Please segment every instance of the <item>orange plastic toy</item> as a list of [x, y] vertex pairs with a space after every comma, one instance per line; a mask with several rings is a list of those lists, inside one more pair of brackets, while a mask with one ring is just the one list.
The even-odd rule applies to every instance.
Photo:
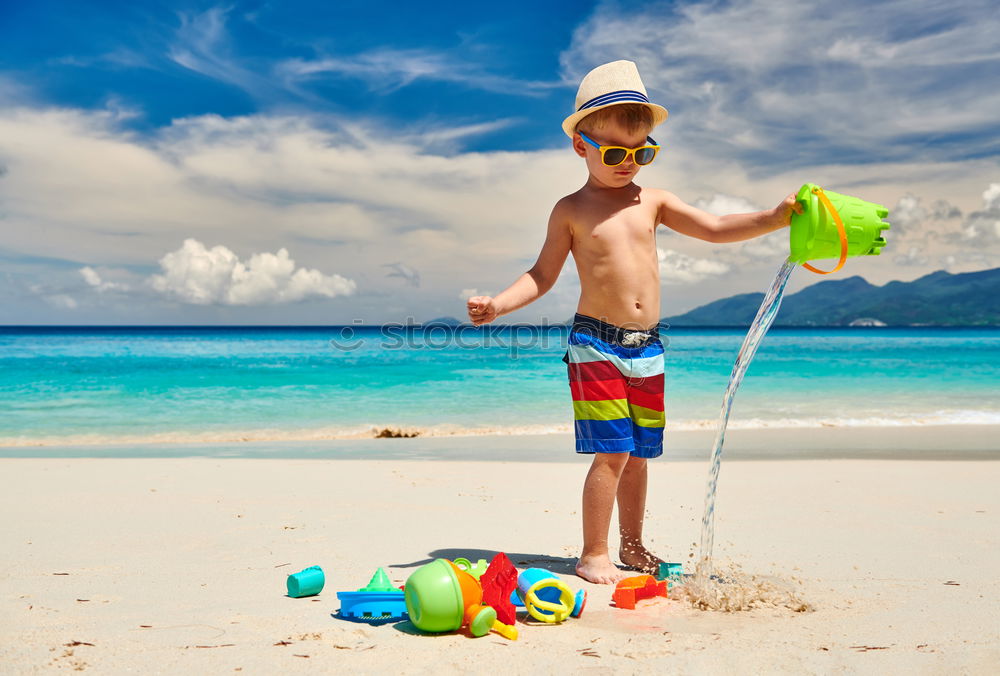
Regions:
[[478, 581], [470, 574], [460, 568], [449, 559], [448, 563], [452, 568], [458, 580], [460, 586], [464, 609], [463, 626], [469, 626], [475, 635], [479, 635], [476, 631], [483, 627], [487, 632], [497, 618], [495, 609], [482, 604], [483, 591]]
[[667, 585], [667, 580], [657, 581], [652, 575], [640, 575], [626, 578], [618, 583], [612, 597], [616, 607], [627, 609], [635, 609], [637, 601], [658, 597], [668, 597]]

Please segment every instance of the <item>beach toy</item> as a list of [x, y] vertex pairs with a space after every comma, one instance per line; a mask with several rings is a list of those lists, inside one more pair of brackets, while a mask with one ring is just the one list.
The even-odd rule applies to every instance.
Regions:
[[682, 565], [681, 563], [676, 563], [660, 562], [658, 574], [656, 577], [657, 580], [668, 580], [668, 588], [674, 584], [682, 580], [684, 576]]
[[477, 579], [480, 579], [487, 569], [488, 565], [486, 559], [479, 559], [475, 565], [472, 564], [469, 559], [462, 557], [457, 557], [452, 561], [458, 568], [468, 573]]
[[506, 624], [498, 620], [493, 623], [492, 629], [509, 640], [518, 640], [519, 632], [513, 624]]
[[579, 617], [586, 603], [586, 591], [580, 590], [574, 594], [566, 584], [555, 574], [540, 568], [529, 568], [520, 573], [515, 591], [516, 597], [532, 617], [542, 622], [551, 623], [563, 622], [568, 616]]
[[483, 605], [483, 591], [479, 581], [447, 559], [436, 559], [416, 570], [407, 580], [404, 588], [406, 606], [411, 621], [419, 630], [435, 633], [457, 630], [467, 625], [472, 636], [483, 636], [493, 629], [509, 638], [517, 638], [516, 629], [498, 623], [496, 611], [491, 607]]
[[286, 581], [287, 593], [289, 597], [296, 598], [317, 595], [322, 591], [325, 583], [325, 576], [320, 566], [311, 566], [288, 576]]
[[352, 618], [368, 621], [403, 619], [407, 616], [404, 592], [393, 586], [384, 568], [379, 568], [366, 586], [354, 591], [337, 592], [337, 597], [341, 604], [339, 615], [345, 618]]
[[658, 581], [651, 575], [640, 575], [626, 578], [618, 583], [612, 597], [616, 607], [626, 609], [635, 609], [637, 601], [658, 597], [668, 597], [668, 581]]
[[[825, 190], [814, 184], [806, 183], [800, 189], [795, 199], [803, 206], [803, 214], [793, 213], [791, 218], [790, 237], [791, 259], [811, 271], [821, 274], [828, 274], [839, 270], [848, 256], [878, 255], [887, 242], [880, 234], [890, 228], [890, 224], [881, 220], [889, 214], [886, 207], [849, 196]], [[838, 257], [837, 267], [825, 271], [814, 268], [805, 261]]]
[[498, 621], [506, 625], [514, 625], [516, 620], [516, 610], [510, 598], [512, 593], [516, 588], [518, 575], [516, 569], [506, 554], [501, 552], [496, 555], [480, 578], [480, 582], [483, 590], [483, 603], [494, 608], [497, 614]]

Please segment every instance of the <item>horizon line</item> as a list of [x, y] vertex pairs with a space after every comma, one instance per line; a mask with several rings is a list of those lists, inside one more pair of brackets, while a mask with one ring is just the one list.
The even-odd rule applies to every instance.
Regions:
[[[491, 324], [476, 326], [467, 322], [454, 323], [431, 320], [427, 322], [410, 324], [387, 322], [379, 324], [188, 324], [0, 324], [0, 331], [8, 329], [324, 329], [400, 327], [405, 328], [452, 328], [467, 327], [474, 328], [497, 327], [570, 327], [573, 322], [537, 323], [523, 322], [517, 323]], [[776, 322], [771, 328], [804, 329], [886, 329], [921, 328], [1000, 328], [1000, 324], [922, 324], [872, 325], [804, 324], [780, 324]], [[745, 329], [750, 327], [750, 323], [742, 324], [686, 324], [674, 325], [661, 321], [657, 326], [679, 329]]]

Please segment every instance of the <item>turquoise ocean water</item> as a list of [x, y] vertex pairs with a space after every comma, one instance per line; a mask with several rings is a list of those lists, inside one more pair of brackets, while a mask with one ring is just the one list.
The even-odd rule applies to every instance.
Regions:
[[[17, 448], [120, 444], [312, 440], [371, 436], [373, 427], [419, 428], [423, 434], [570, 431], [572, 408], [562, 356], [566, 342], [566, 328], [494, 327], [418, 330], [398, 327], [150, 328], [0, 327], [0, 447]], [[1000, 423], [1000, 329], [902, 328], [798, 329], [775, 328], [765, 338], [737, 396], [729, 428]], [[746, 332], [738, 329], [668, 328], [663, 334], [666, 351], [666, 406], [668, 430], [714, 427], [735, 355]]]

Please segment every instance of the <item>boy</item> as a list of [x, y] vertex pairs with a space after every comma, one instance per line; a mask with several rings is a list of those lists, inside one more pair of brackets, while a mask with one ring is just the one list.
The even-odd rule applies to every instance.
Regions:
[[580, 277], [581, 293], [565, 356], [574, 408], [576, 451], [594, 455], [583, 489], [583, 550], [575, 568], [578, 575], [594, 583], [614, 584], [627, 575], [610, 561], [607, 534], [616, 497], [619, 510], [620, 560], [627, 568], [655, 574], [661, 561], [643, 546], [642, 535], [647, 483], [647, 459], [661, 456], [664, 425], [663, 345], [659, 339], [660, 286], [655, 230], [660, 223], [682, 234], [715, 243], [740, 241], [763, 235], [788, 225], [792, 211], [800, 208], [791, 194], [771, 211], [717, 217], [690, 206], [667, 191], [638, 187], [633, 181], [641, 166], [651, 163], [659, 148], [648, 135], [669, 114], [663, 107], [650, 103], [634, 62], [618, 61], [599, 66], [583, 78], [576, 99], [577, 110], [562, 123], [577, 155], [585, 159], [589, 176], [584, 187], [558, 201], [550, 216], [546, 238], [535, 265], [496, 297], [476, 296], [467, 301], [470, 320], [477, 326], [516, 310], [539, 298], [552, 287], [571, 251]]

